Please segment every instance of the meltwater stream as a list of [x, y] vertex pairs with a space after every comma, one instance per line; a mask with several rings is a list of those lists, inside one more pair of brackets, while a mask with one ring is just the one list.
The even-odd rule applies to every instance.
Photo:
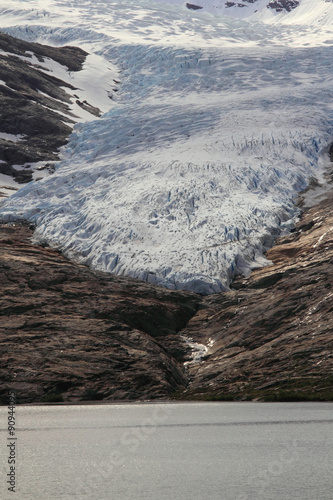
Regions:
[[0, 497], [4, 499], [35, 500], [61, 499], [170, 500], [332, 500], [333, 428], [332, 403], [279, 403], [275, 404], [245, 403], [194, 403], [162, 404], [142, 403], [136, 404], [57, 406], [17, 406], [17, 490], [15, 494], [8, 492], [6, 484], [7, 458], [6, 444], [7, 440], [7, 407], [0, 408], [1, 434], [1, 478]]

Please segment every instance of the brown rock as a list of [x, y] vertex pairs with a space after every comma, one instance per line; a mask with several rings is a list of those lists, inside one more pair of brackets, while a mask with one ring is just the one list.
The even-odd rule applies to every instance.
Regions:
[[23, 402], [62, 400], [67, 401], [104, 399], [108, 400], [164, 398], [186, 387], [187, 381], [182, 362], [173, 357], [182, 358], [189, 349], [177, 335], [177, 331], [183, 328], [196, 311], [200, 300], [195, 294], [169, 291], [135, 280], [92, 272], [86, 267], [68, 261], [57, 251], [32, 245], [29, 240], [33, 230], [24, 225], [1, 225], [0, 230], [0, 273], [1, 277], [0, 300], [0, 395], [2, 404], [6, 404], [8, 388], [16, 389], [18, 401]]

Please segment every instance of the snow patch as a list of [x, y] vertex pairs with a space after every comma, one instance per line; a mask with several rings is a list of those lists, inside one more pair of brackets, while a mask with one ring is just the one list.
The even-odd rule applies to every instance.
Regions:
[[16, 135], [12, 134], [4, 133], [5, 132], [0, 132], [0, 139], [6, 140], [12, 142], [19, 142], [25, 139], [26, 137], [25, 135], [21, 134]]

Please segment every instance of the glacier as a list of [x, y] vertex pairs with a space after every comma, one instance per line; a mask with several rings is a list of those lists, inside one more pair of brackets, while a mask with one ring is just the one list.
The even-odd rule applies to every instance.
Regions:
[[118, 82], [108, 110], [99, 119], [76, 124], [53, 175], [26, 185], [0, 205], [0, 216], [3, 221], [28, 220], [36, 225], [34, 241], [57, 248], [70, 258], [96, 269], [136, 278], [173, 289], [183, 289], [205, 294], [228, 290], [234, 275], [250, 273], [252, 269], [267, 264], [264, 253], [273, 243], [275, 237], [290, 228], [298, 211], [295, 201], [312, 177], [325, 184], [325, 172], [329, 165], [328, 151], [333, 133], [332, 42], [333, 3], [322, 0], [300, 0], [300, 5], [290, 12], [269, 12], [266, 0], [257, 0], [263, 8], [250, 10], [248, 17], [216, 7], [215, 3], [205, 0], [203, 10], [189, 11], [181, 1], [126, 0], [111, 1], [67, 0], [3, 0], [0, 9], [0, 29], [20, 38], [56, 45], [77, 45], [112, 67], [113, 78]]

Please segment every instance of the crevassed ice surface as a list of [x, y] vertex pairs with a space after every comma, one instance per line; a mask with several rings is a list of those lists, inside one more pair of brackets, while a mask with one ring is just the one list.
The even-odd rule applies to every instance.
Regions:
[[328, 161], [327, 152], [332, 136], [332, 37], [333, 3], [322, 0], [301, 0], [300, 6], [289, 13], [275, 13], [262, 10], [243, 20], [146, 0], [125, 1], [49, 0], [1, 1], [0, 26], [14, 36], [56, 45], [73, 44], [105, 57], [118, 68], [119, 89], [102, 119], [76, 126], [55, 173], [42, 181], [28, 183], [0, 207], [3, 220], [26, 219], [37, 224], [35, 241], [46, 241], [66, 254], [97, 269], [135, 277], [168, 287], [210, 293], [227, 289], [234, 273], [244, 273], [265, 262], [262, 252], [289, 219], [295, 215], [294, 199], [312, 175], [320, 179]]

